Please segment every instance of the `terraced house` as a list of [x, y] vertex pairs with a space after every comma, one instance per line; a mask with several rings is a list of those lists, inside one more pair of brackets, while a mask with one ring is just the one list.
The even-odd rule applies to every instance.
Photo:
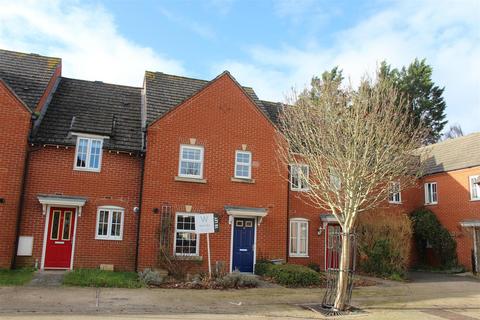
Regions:
[[[142, 87], [133, 87], [67, 78], [61, 75], [61, 59], [0, 50], [0, 132], [3, 140], [0, 159], [0, 268], [28, 265], [44, 269], [94, 268], [105, 265], [121, 270], [137, 270], [157, 266], [163, 250], [205, 270], [207, 266], [207, 236], [195, 233], [195, 215], [214, 212], [218, 219], [218, 230], [209, 236], [212, 265], [230, 270], [252, 272], [257, 259], [274, 259], [304, 264], [314, 262], [325, 268], [330, 252], [329, 235], [339, 229], [334, 217], [309, 205], [304, 196], [308, 186], [299, 171], [309, 172], [306, 166], [289, 168], [276, 159], [277, 122], [281, 104], [259, 99], [252, 88], [241, 86], [228, 71], [208, 81], [146, 71]], [[460, 261], [469, 267], [471, 248], [478, 248], [479, 213], [478, 188], [480, 135], [472, 135], [433, 146], [435, 169], [424, 178], [425, 188], [392, 194], [388, 207], [409, 210], [424, 205], [422, 195], [448, 228], [464, 235], [459, 246]], [[458, 150], [443, 159], [444, 150]], [[469, 161], [453, 160], [469, 155]], [[469, 237], [466, 230], [478, 230]], [[476, 233], [477, 247], [472, 244]], [[457, 148], [457, 142], [466, 148]]]

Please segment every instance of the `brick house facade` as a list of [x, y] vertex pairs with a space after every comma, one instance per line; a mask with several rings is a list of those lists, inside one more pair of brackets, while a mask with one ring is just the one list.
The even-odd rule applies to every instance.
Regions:
[[[195, 235], [194, 225], [200, 214], [213, 213], [218, 219], [219, 231], [209, 235], [213, 267], [251, 272], [258, 259], [272, 259], [302, 264], [315, 263], [325, 269], [328, 255], [329, 234], [338, 228], [334, 216], [310, 206], [305, 196], [305, 182], [299, 180], [295, 170], [309, 170], [305, 168], [288, 168], [276, 159], [277, 120], [281, 104], [258, 99], [252, 88], [242, 87], [227, 71], [210, 81], [182, 77], [146, 71], [143, 87], [131, 87], [62, 77], [60, 59], [0, 50], [0, 105], [4, 111], [0, 117], [0, 132], [9, 139], [0, 158], [0, 213], [4, 222], [0, 227], [0, 268], [25, 265], [48, 269], [94, 268], [103, 265], [113, 266], [117, 270], [139, 270], [158, 266], [161, 250], [185, 260], [194, 260], [202, 271], [208, 269], [206, 235]], [[471, 177], [480, 174], [478, 156], [470, 162], [428, 173], [415, 189], [402, 191], [400, 200], [385, 206], [393, 211], [410, 211], [424, 205], [424, 183], [436, 180], [438, 204], [429, 206], [457, 238], [460, 262], [469, 267], [472, 238], [461, 224], [471, 226], [478, 222], [479, 203], [467, 197]], [[473, 134], [472, 144], [480, 146], [480, 137]], [[19, 79], [27, 79], [30, 83], [22, 85]]]

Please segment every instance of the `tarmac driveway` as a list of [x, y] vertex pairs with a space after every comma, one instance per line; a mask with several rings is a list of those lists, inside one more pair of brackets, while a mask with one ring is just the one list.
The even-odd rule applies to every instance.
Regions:
[[[320, 302], [323, 293], [323, 289], [260, 288], [256, 289], [220, 291], [216, 290], [152, 289], [105, 289], [60, 287], [56, 288], [30, 287], [2, 287], [0, 291], [0, 318], [5, 319], [76, 319], [107, 318], [136, 319], [275, 319], [288, 318], [303, 319], [322, 318], [319, 314], [301, 308], [299, 304]], [[365, 310], [366, 314], [354, 318], [381, 319], [452, 319], [465, 320], [480, 319], [480, 281], [466, 277], [437, 274], [414, 273], [412, 282], [404, 283], [385, 281], [377, 286], [354, 289], [353, 304]]]

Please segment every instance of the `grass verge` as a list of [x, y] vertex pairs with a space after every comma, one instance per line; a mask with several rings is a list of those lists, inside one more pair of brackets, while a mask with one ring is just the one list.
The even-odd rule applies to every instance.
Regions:
[[22, 269], [16, 269], [12, 270], [0, 269], [0, 286], [18, 286], [23, 285], [31, 281], [33, 275], [34, 269], [24, 268]]
[[63, 284], [69, 286], [92, 287], [101, 287], [124, 288], [137, 288], [142, 287], [142, 285], [138, 278], [137, 274], [133, 272], [115, 272], [96, 269], [77, 269], [66, 274], [63, 281]]

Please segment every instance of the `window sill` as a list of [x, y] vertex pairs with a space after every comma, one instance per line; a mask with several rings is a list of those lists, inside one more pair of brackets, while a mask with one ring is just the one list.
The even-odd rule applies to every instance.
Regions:
[[176, 181], [183, 182], [197, 183], [206, 184], [207, 182], [207, 180], [205, 179], [195, 178], [191, 178], [185, 177], [175, 176], [174, 180]]
[[100, 240], [104, 241], [102, 240], [109, 241], [121, 241], [124, 239], [122, 238], [103, 238], [95, 237], [95, 240]]
[[76, 167], [75, 166], [74, 171], [89, 172], [97, 173], [101, 172], [101, 169], [94, 169], [82, 168], [78, 168]]
[[195, 256], [179, 255], [175, 255], [175, 259], [177, 260], [188, 261], [203, 261], [203, 257], [201, 256]]
[[253, 184], [255, 183], [255, 179], [241, 178], [232, 177], [231, 180], [232, 182], [245, 183], [249, 184]]
[[470, 199], [471, 202], [479, 202], [480, 200], [480, 198], [475, 198], [477, 199]]
[[308, 192], [311, 190], [307, 188], [308, 189], [290, 189], [291, 191], [296, 192]]
[[309, 256], [307, 255], [294, 255], [290, 254], [289, 257], [292, 258], [309, 258]]
[[438, 205], [438, 202], [434, 203], [427, 203], [423, 204], [426, 206], [431, 206]]
[[389, 204], [397, 205], [401, 205], [403, 203], [401, 202], [397, 202], [389, 201]]

